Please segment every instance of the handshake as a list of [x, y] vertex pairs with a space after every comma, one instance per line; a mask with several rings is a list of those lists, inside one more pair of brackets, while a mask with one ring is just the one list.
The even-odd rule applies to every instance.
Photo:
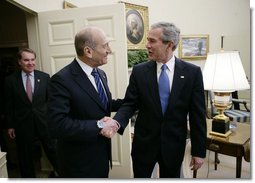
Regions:
[[119, 123], [115, 120], [109, 117], [105, 117], [100, 120], [101, 121], [104, 123], [104, 126], [100, 132], [101, 135], [107, 137], [107, 138], [111, 138], [116, 134], [120, 127]]

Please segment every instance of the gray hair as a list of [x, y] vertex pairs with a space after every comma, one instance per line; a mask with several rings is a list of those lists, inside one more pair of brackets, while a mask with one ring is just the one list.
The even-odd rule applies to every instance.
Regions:
[[89, 47], [93, 49], [97, 48], [96, 47], [96, 43], [94, 39], [93, 32], [93, 31], [95, 27], [91, 26], [87, 26], [87, 27], [83, 29], [79, 32], [76, 34], [74, 43], [77, 55], [79, 56], [83, 56], [84, 52], [84, 47], [88, 46]]
[[172, 42], [174, 45], [172, 50], [174, 51], [177, 47], [179, 43], [180, 35], [180, 29], [173, 24], [174, 23], [163, 22], [159, 22], [157, 23], [153, 23], [155, 24], [151, 25], [151, 29], [162, 28], [163, 32], [162, 30], [163, 34], [161, 36], [162, 42], [165, 43]]

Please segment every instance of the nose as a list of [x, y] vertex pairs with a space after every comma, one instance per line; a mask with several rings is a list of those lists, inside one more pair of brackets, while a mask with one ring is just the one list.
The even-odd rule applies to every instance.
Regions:
[[146, 48], [148, 49], [150, 46], [149, 42], [146, 43]]
[[29, 59], [28, 62], [29, 64], [33, 64], [34, 60], [35, 59]]
[[108, 45], [107, 50], [108, 54], [111, 54], [112, 52], [110, 45], [109, 47]]

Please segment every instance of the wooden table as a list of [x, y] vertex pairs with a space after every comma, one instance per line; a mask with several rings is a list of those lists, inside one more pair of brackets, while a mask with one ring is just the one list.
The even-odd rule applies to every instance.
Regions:
[[[237, 127], [234, 132], [233, 132], [226, 138], [219, 137], [212, 135], [210, 135], [212, 121], [208, 119], [207, 124], [207, 143], [206, 147], [207, 149], [215, 152], [215, 169], [217, 169], [217, 164], [216, 160], [217, 156], [218, 153], [231, 156], [236, 157], [236, 178], [240, 178], [241, 176], [242, 162], [242, 158], [244, 155], [244, 147], [249, 144], [250, 138], [250, 124], [241, 123], [237, 123]], [[193, 177], [196, 177], [196, 171], [193, 172]]]

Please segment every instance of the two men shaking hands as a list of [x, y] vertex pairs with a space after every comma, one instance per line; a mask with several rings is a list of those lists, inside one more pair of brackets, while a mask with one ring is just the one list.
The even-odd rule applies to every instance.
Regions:
[[120, 127], [120, 124], [115, 120], [110, 117], [105, 117], [103, 118], [97, 122], [97, 127], [101, 129], [99, 133], [103, 136], [108, 137], [106, 138], [111, 138], [116, 134]]

